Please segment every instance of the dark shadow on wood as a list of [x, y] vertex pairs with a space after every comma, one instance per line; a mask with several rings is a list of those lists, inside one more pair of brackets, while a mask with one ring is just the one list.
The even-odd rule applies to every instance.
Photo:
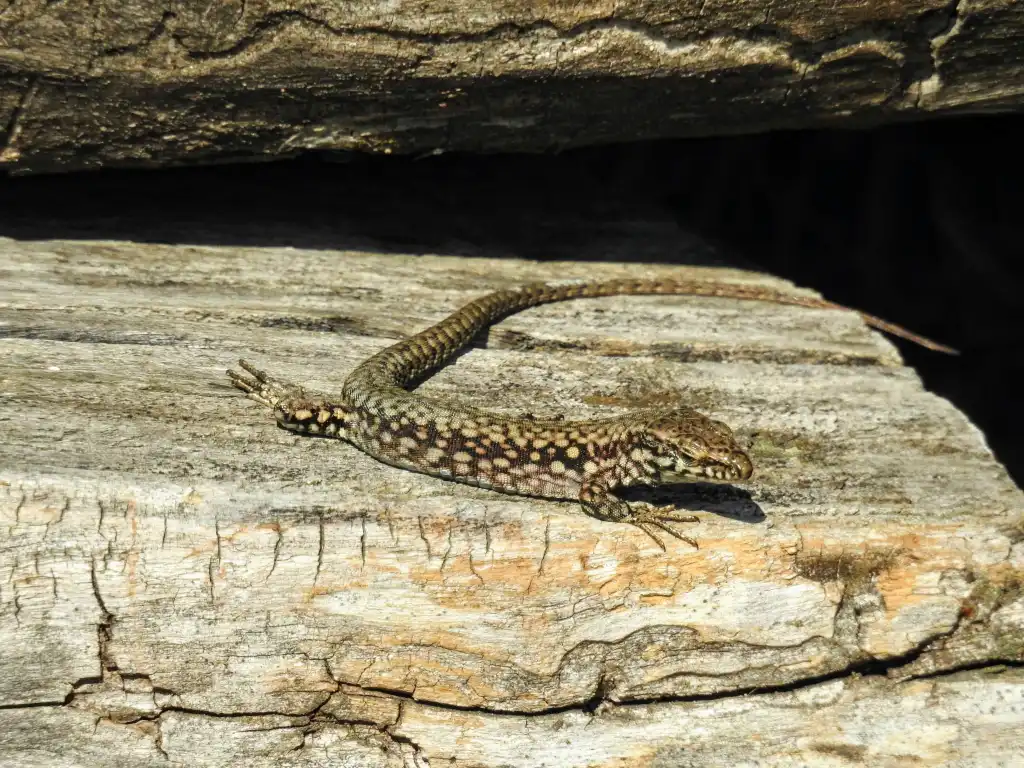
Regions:
[[710, 513], [739, 522], [755, 524], [764, 522], [767, 518], [763, 510], [746, 489], [727, 483], [690, 482], [666, 484], [659, 486], [638, 486], [619, 491], [617, 495], [628, 502], [645, 502], [657, 505], [670, 504], [681, 510]]

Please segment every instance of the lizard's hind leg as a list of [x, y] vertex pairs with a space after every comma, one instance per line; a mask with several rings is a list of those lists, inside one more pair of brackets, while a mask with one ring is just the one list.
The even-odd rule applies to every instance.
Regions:
[[239, 365], [248, 375], [229, 369], [227, 374], [233, 385], [245, 393], [248, 398], [273, 410], [279, 426], [290, 431], [331, 437], [344, 438], [349, 417], [348, 408], [322, 400], [310, 399], [303, 388], [275, 378], [244, 360], [239, 360]]

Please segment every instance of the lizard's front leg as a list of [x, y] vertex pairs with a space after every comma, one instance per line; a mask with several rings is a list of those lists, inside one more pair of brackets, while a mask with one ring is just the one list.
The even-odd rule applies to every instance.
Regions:
[[696, 516], [681, 513], [671, 506], [656, 506], [644, 503], [637, 503], [632, 506], [613, 495], [610, 484], [605, 479], [591, 479], [582, 485], [579, 495], [580, 504], [587, 515], [606, 521], [631, 523], [647, 533], [665, 551], [665, 546], [655, 529], [659, 529], [698, 548], [696, 540], [679, 533], [667, 525], [668, 522], [687, 523], [700, 521]]
[[248, 398], [272, 409], [280, 427], [296, 432], [340, 438], [345, 438], [350, 416], [349, 410], [340, 405], [309, 398], [302, 388], [277, 379], [260, 370], [243, 360], [239, 360], [239, 366], [250, 375], [247, 376], [234, 370], [228, 370], [227, 375], [235, 386], [244, 392]]

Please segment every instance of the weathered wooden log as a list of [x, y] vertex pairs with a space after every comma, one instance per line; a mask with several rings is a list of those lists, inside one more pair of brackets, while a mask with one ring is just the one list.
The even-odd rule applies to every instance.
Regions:
[[334, 251], [0, 240], [0, 431], [0, 763], [52, 765], [469, 765], [802, 764], [1009, 764], [1024, 748], [1024, 677], [1016, 666], [1024, 659], [1024, 499], [963, 414], [924, 388], [891, 345], [850, 314], [717, 299], [623, 297], [577, 301], [528, 310], [493, 329], [487, 341], [423, 384], [424, 391], [496, 410], [586, 417], [656, 404], [688, 404], [731, 424], [749, 447], [757, 469], [749, 484], [663, 488], [661, 497], [695, 511], [699, 550], [674, 540], [664, 553], [638, 529], [588, 519], [575, 504], [500, 495], [384, 466], [342, 442], [294, 436], [230, 387], [223, 371], [241, 355], [282, 376], [330, 392], [361, 359], [493, 288], [554, 278], [674, 275], [787, 286], [763, 275], [711, 268], [477, 259]]

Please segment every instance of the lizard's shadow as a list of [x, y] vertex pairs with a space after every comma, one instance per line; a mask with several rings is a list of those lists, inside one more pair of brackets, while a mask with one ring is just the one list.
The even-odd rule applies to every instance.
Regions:
[[657, 505], [670, 504], [681, 510], [708, 512], [737, 521], [754, 524], [765, 521], [766, 516], [762, 509], [747, 490], [727, 483], [695, 482], [681, 482], [652, 486], [638, 486], [617, 490], [616, 495], [628, 502], [645, 502]]

